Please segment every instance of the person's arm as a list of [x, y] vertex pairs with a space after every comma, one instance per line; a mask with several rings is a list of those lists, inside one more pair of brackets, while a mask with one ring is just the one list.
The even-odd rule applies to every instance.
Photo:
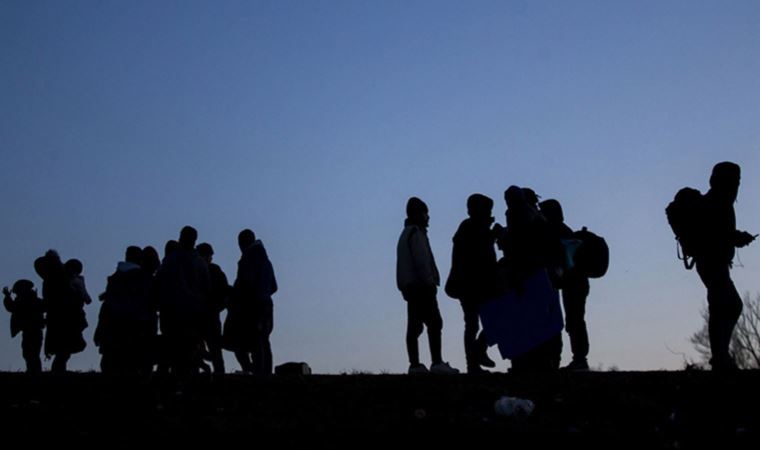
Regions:
[[2, 291], [2, 292], [4, 296], [3, 302], [4, 306], [8, 312], [14, 312], [14, 304], [11, 297], [11, 293], [8, 287], [4, 287]]

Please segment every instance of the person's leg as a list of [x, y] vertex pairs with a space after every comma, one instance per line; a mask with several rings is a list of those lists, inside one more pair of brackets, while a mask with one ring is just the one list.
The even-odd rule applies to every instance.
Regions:
[[586, 363], [589, 350], [589, 342], [585, 317], [586, 301], [589, 291], [589, 285], [588, 280], [584, 277], [577, 276], [569, 279], [563, 289], [562, 297], [565, 314], [566, 328], [569, 338], [574, 361], [580, 363]]
[[40, 354], [42, 343], [42, 334], [41, 330], [36, 330], [34, 331], [26, 331], [22, 333], [22, 354], [26, 364], [26, 369], [27, 373], [40, 373], [42, 369]]
[[741, 314], [742, 306], [742, 301], [731, 279], [728, 265], [697, 263], [697, 271], [707, 290], [707, 296], [709, 316], [708, 321], [708, 330], [712, 356], [711, 363], [713, 367], [733, 365], [733, 360], [729, 352], [730, 342], [734, 328]]
[[256, 327], [256, 348], [253, 357], [253, 363], [254, 373], [261, 375], [268, 375], [272, 374], [272, 353], [271, 349], [270, 336], [273, 329], [273, 311], [271, 305], [266, 305], [258, 312], [258, 316]]
[[214, 315], [208, 318], [208, 328], [205, 334], [205, 339], [209, 354], [213, 367], [214, 373], [221, 374], [225, 373], [224, 361], [222, 351], [222, 345], [221, 324], [217, 312]]
[[478, 371], [480, 367], [481, 356], [483, 351], [482, 344], [485, 340], [478, 341], [479, 320], [477, 304], [471, 301], [463, 300], [460, 303], [464, 316], [464, 344], [467, 367], [467, 371]]
[[410, 366], [412, 367], [420, 364], [418, 340], [423, 331], [423, 325], [419, 303], [419, 299], [415, 297], [410, 297], [407, 301], [407, 319], [406, 344]]
[[250, 353], [245, 351], [235, 351], [234, 354], [236, 359], [244, 372], [253, 373], [253, 365], [250, 357]]
[[423, 321], [427, 328], [427, 332], [430, 349], [432, 366], [443, 362], [442, 353], [442, 333], [443, 323], [442, 319], [435, 296], [434, 295], [425, 299], [424, 305], [424, 317]]
[[69, 353], [61, 352], [56, 354], [55, 355], [51, 367], [51, 372], [58, 373], [66, 373], [67, 363], [70, 358], [71, 354]]

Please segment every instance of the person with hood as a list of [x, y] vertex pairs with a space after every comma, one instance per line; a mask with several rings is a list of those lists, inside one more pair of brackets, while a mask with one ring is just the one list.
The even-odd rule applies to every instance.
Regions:
[[442, 359], [441, 338], [443, 323], [436, 298], [437, 288], [440, 284], [440, 278], [427, 236], [429, 218], [427, 205], [418, 197], [410, 197], [406, 206], [407, 217], [397, 245], [397, 286], [407, 304], [407, 320], [406, 345], [410, 364], [408, 374], [428, 373], [428, 368], [420, 362], [418, 343], [418, 339], [426, 326], [432, 362], [429, 372], [454, 375], [460, 372]]
[[151, 284], [150, 275], [141, 267], [142, 259], [142, 250], [136, 246], [129, 246], [126, 251], [125, 260], [118, 263], [116, 271], [108, 279], [105, 293], [100, 296], [102, 301], [98, 323], [95, 333], [94, 340], [101, 354], [101, 369], [103, 373], [136, 374], [148, 374], [152, 369], [149, 354], [155, 331], [155, 310], [150, 293]]
[[468, 218], [461, 223], [453, 238], [453, 244], [451, 270], [445, 288], [448, 295], [459, 300], [463, 311], [465, 324], [464, 331], [464, 343], [468, 374], [474, 374], [488, 372], [480, 366], [495, 367], [495, 363], [487, 356], [487, 345], [482, 332], [478, 335], [480, 329], [479, 304], [498, 295], [497, 262], [494, 246], [494, 235], [490, 227], [494, 220], [492, 216], [493, 200], [481, 194], [472, 194], [467, 201]]
[[273, 305], [272, 296], [278, 288], [273, 268], [262, 241], [257, 239], [255, 233], [249, 229], [243, 229], [238, 236], [238, 243], [241, 253], [236, 277], [233, 287], [232, 297], [225, 322], [223, 340], [225, 348], [233, 352], [243, 371], [259, 375], [272, 375], [273, 364], [270, 337], [273, 330]]
[[710, 188], [703, 198], [702, 225], [701, 223], [702, 236], [694, 258], [696, 262], [696, 270], [706, 288], [709, 315], [708, 330], [712, 356], [710, 362], [712, 369], [718, 371], [727, 371], [736, 370], [737, 366], [729, 351], [729, 347], [734, 328], [741, 314], [743, 306], [740, 296], [730, 276], [730, 272], [735, 254], [735, 249], [747, 246], [756, 238], [749, 233], [737, 230], [734, 204], [737, 199], [740, 182], [740, 166], [732, 162], [722, 162], [714, 165], [709, 182]]
[[[25, 361], [27, 373], [40, 373], [42, 369], [40, 354], [43, 340], [44, 312], [42, 300], [38, 296], [32, 281], [22, 279], [15, 282], [11, 291], [7, 286], [3, 288], [4, 299], [3, 304], [7, 311], [11, 313], [11, 336], [14, 337], [21, 332], [22, 355]], [[15, 294], [15, 300], [11, 295]]]

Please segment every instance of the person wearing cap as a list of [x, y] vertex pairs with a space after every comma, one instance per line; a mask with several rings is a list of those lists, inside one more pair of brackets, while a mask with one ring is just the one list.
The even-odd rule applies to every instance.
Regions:
[[703, 237], [695, 255], [697, 273], [706, 287], [709, 314], [708, 329], [712, 356], [710, 362], [713, 370], [721, 371], [737, 369], [736, 364], [729, 350], [732, 333], [741, 313], [743, 306], [740, 296], [730, 276], [735, 249], [747, 246], [756, 238], [749, 233], [737, 230], [734, 204], [737, 198], [740, 181], [740, 167], [732, 162], [721, 162], [714, 166], [709, 182], [710, 188], [703, 198], [703, 220], [702, 227]]
[[[40, 373], [42, 370], [40, 354], [43, 340], [44, 310], [42, 301], [38, 296], [32, 281], [22, 279], [15, 282], [11, 291], [7, 286], [3, 288], [4, 299], [3, 303], [7, 311], [11, 313], [10, 325], [12, 338], [21, 333], [22, 354], [26, 364], [26, 373]], [[11, 297], [11, 293], [15, 295], [15, 299]]]
[[426, 326], [429, 341], [432, 363], [428, 372], [446, 374], [455, 374], [460, 372], [442, 360], [441, 337], [443, 323], [436, 298], [437, 288], [440, 284], [440, 278], [427, 235], [429, 220], [427, 205], [418, 197], [410, 197], [406, 206], [407, 217], [397, 245], [397, 286], [407, 304], [407, 320], [406, 343], [410, 365], [408, 372], [412, 374], [427, 373], [428, 369], [424, 364], [420, 363], [418, 343], [418, 339]]

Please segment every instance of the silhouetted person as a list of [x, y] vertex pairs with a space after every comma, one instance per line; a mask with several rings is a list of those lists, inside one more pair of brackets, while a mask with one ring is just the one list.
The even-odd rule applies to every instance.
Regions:
[[165, 243], [164, 250], [164, 257], [162, 261], [166, 261], [167, 258], [172, 254], [176, 252], [179, 248], [179, 242], [175, 240], [169, 240]]
[[[510, 186], [505, 192], [504, 196], [507, 207], [506, 215], [507, 223], [506, 229], [495, 228], [500, 235], [500, 247], [505, 255], [499, 263], [506, 276], [507, 286], [514, 289], [522, 296], [525, 281], [539, 270], [544, 269], [550, 270], [553, 265], [561, 242], [551, 231], [546, 219], [537, 208], [538, 197], [532, 189]], [[526, 353], [512, 360], [512, 370], [517, 371], [551, 371], [559, 368], [562, 345], [561, 331], [555, 336]]]
[[[504, 192], [504, 198], [507, 205], [506, 218], [506, 229], [499, 226], [494, 227], [499, 238], [499, 246], [505, 254], [501, 263], [506, 271], [509, 286], [520, 290], [523, 282], [538, 269], [547, 267], [551, 260], [553, 252], [551, 238], [546, 220], [532, 202], [538, 198], [531, 189], [511, 186]], [[525, 197], [527, 192], [530, 200]]]
[[156, 281], [159, 292], [160, 327], [164, 343], [168, 349], [171, 369], [173, 373], [183, 376], [193, 373], [197, 370], [200, 359], [200, 350], [203, 342], [201, 336], [202, 308], [211, 292], [210, 279], [207, 265], [194, 250], [198, 234], [194, 228], [187, 226], [181, 229], [178, 248], [167, 255], [156, 276]]
[[427, 236], [429, 218], [427, 205], [417, 197], [410, 197], [406, 206], [407, 217], [397, 245], [397, 286], [407, 304], [407, 319], [406, 344], [410, 365], [408, 370], [409, 374], [428, 373], [427, 367], [419, 361], [418, 339], [426, 326], [432, 362], [430, 371], [437, 373], [460, 373], [442, 360], [441, 339], [443, 324], [436, 297], [437, 288], [440, 284], [440, 277]]
[[134, 374], [148, 374], [152, 368], [149, 356], [155, 333], [155, 310], [150, 293], [151, 283], [150, 277], [140, 264], [143, 260], [142, 250], [136, 246], [129, 246], [126, 251], [124, 261], [118, 263], [116, 271], [108, 279], [105, 293], [101, 295], [102, 303], [94, 339], [102, 356], [101, 361], [101, 370], [105, 373]]
[[159, 255], [157, 251], [153, 246], [147, 246], [142, 249], [142, 256], [140, 265], [147, 275], [152, 278], [156, 273], [160, 266], [161, 262]]
[[[553, 280], [556, 287], [562, 289], [562, 298], [565, 317], [565, 325], [570, 341], [572, 353], [572, 361], [564, 368], [568, 370], [584, 371], [589, 369], [587, 358], [589, 350], [589, 342], [585, 316], [586, 301], [589, 293], [589, 279], [583, 275], [577, 267], [565, 268], [564, 259], [564, 247], [557, 256], [557, 266], [562, 269], [558, 279]], [[573, 239], [573, 230], [564, 223], [564, 216], [561, 204], [556, 200], [550, 199], [540, 203], [540, 210], [548, 222], [551, 231], [557, 239]]]
[[734, 328], [741, 314], [743, 304], [729, 273], [736, 248], [746, 246], [756, 238], [745, 231], [737, 231], [734, 207], [740, 183], [740, 166], [731, 162], [721, 162], [714, 166], [710, 179], [710, 188], [703, 198], [703, 211], [702, 238], [695, 255], [697, 271], [706, 288], [709, 314], [708, 329], [712, 356], [710, 362], [713, 370], [736, 370], [736, 364], [729, 352], [729, 346]]
[[156, 280], [156, 275], [161, 264], [161, 260], [157, 251], [153, 246], [145, 246], [142, 250], [142, 256], [140, 264], [148, 279], [148, 302], [150, 309], [148, 313], [149, 317], [148, 330], [149, 328], [149, 341], [148, 346], [144, 354], [139, 355], [141, 368], [140, 369], [141, 373], [150, 374], [153, 370], [153, 366], [159, 362], [160, 358], [160, 344], [158, 336], [158, 299], [159, 295]]
[[80, 352], [87, 346], [82, 334], [83, 330], [88, 326], [83, 308], [84, 303], [81, 297], [74, 292], [71, 285], [71, 281], [58, 254], [55, 250], [50, 250], [42, 257], [36, 259], [34, 265], [36, 271], [43, 280], [42, 291], [43, 303], [46, 313], [46, 333], [44, 347], [45, 355], [54, 357], [51, 367], [52, 372], [65, 372], [68, 361], [72, 354]]
[[80, 260], [76, 259], [69, 259], [64, 265], [68, 279], [69, 278], [72, 291], [74, 296], [84, 305], [88, 305], [92, 303], [91, 297], [87, 291], [84, 278], [82, 275], [83, 270], [83, 266]]
[[[152, 373], [154, 365], [158, 365], [157, 371], [161, 373], [168, 373], [169, 369], [168, 364], [168, 359], [162, 339], [158, 334], [158, 322], [159, 291], [156, 279], [156, 275], [161, 265], [161, 259], [157, 250], [151, 246], [145, 246], [142, 250], [142, 255], [140, 266], [146, 274], [149, 285], [148, 291], [151, 310], [150, 317], [150, 343], [146, 353], [139, 356], [142, 360], [140, 369], [142, 373]], [[178, 245], [177, 241], [172, 241], [172, 246]]]
[[272, 353], [269, 337], [273, 329], [273, 305], [272, 296], [278, 288], [273, 268], [263, 244], [249, 228], [239, 232], [238, 241], [241, 252], [236, 278], [224, 328], [224, 347], [233, 352], [243, 371], [256, 374], [272, 374]]
[[40, 355], [43, 339], [44, 315], [43, 302], [38, 296], [31, 281], [23, 279], [15, 282], [12, 289], [15, 299], [11, 298], [11, 292], [7, 287], [3, 288], [4, 299], [3, 303], [7, 311], [11, 313], [10, 325], [12, 338], [21, 333], [22, 356], [26, 362], [26, 373], [40, 373], [42, 369]]
[[227, 278], [221, 268], [212, 262], [214, 253], [213, 248], [209, 243], [202, 243], [197, 246], [197, 250], [202, 259], [208, 264], [209, 273], [211, 281], [211, 293], [203, 307], [202, 330], [202, 336], [206, 343], [208, 351], [215, 373], [225, 373], [224, 360], [222, 354], [222, 328], [219, 315], [227, 306], [230, 289]]
[[479, 373], [486, 372], [481, 366], [494, 367], [495, 363], [487, 356], [487, 344], [482, 333], [478, 336], [480, 328], [479, 305], [497, 295], [497, 261], [494, 246], [494, 235], [491, 231], [493, 200], [481, 194], [472, 194], [467, 201], [467, 210], [469, 217], [461, 223], [453, 238], [452, 262], [451, 269], [446, 285], [446, 293], [459, 300], [464, 314], [464, 342], [468, 373]]

